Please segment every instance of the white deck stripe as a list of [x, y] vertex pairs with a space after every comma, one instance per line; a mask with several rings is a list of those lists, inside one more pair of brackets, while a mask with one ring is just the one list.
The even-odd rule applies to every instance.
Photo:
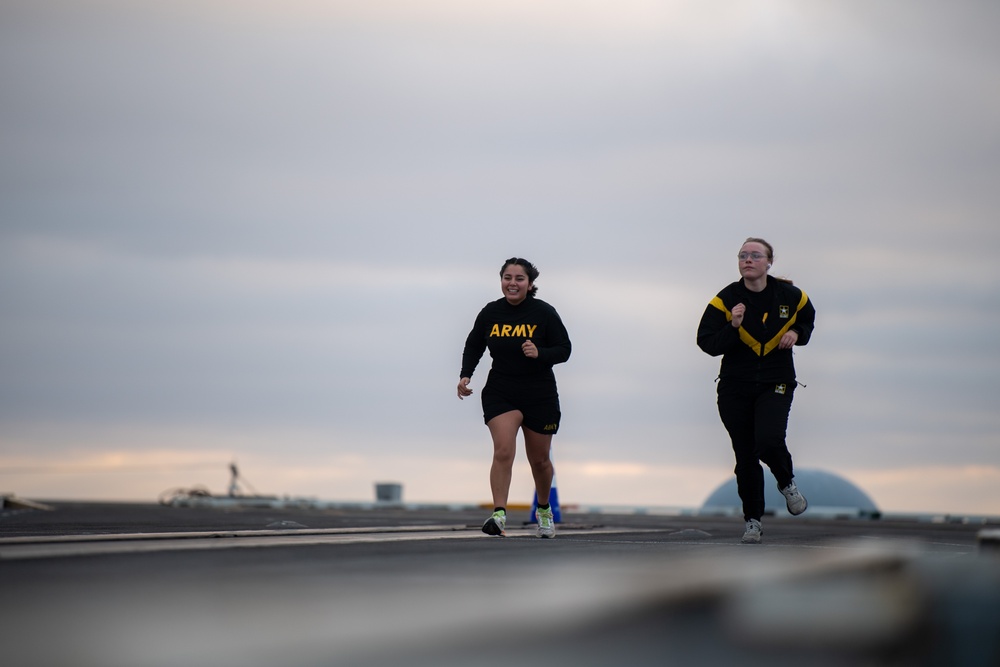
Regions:
[[[479, 528], [407, 527], [283, 531], [235, 531], [221, 532], [70, 536], [39, 538], [5, 538], [0, 541], [0, 561], [9, 560], [96, 555], [125, 554], [215, 549], [276, 547], [456, 539], [497, 539], [484, 535]], [[534, 528], [507, 529], [507, 538], [535, 537]], [[587, 530], [587, 534], [602, 533], [647, 532], [643, 530], [597, 528]]]

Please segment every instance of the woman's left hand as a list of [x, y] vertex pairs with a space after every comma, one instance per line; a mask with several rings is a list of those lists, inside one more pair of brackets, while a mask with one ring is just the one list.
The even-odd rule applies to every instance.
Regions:
[[538, 349], [530, 339], [526, 339], [522, 345], [522, 350], [525, 356], [529, 358], [538, 358]]
[[798, 339], [798, 333], [793, 330], [789, 330], [781, 338], [778, 345], [779, 349], [789, 349], [794, 346]]

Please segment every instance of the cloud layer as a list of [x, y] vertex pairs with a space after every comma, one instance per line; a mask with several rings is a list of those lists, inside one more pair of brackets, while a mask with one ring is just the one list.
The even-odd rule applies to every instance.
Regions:
[[[713, 403], [717, 363], [694, 347], [694, 329], [708, 299], [737, 276], [735, 254], [745, 236], [765, 236], [776, 246], [775, 274], [790, 276], [809, 293], [818, 311], [816, 335], [795, 357], [801, 381], [788, 435], [797, 466], [829, 469], [858, 482], [884, 509], [1000, 513], [996, 375], [1000, 370], [1000, 274], [995, 259], [1000, 161], [1000, 50], [992, 34], [1000, 9], [988, 2], [791, 3], [685, 2], [408, 3], [312, 2], [271, 3], [12, 0], [0, 9], [0, 308], [0, 485], [24, 495], [152, 498], [166, 486], [184, 485], [194, 466], [218, 464], [219, 492], [233, 457], [261, 491], [343, 499], [371, 497], [371, 483], [386, 476], [403, 481], [409, 499], [478, 501], [488, 497], [489, 442], [476, 402], [454, 397], [462, 343], [479, 307], [498, 296], [499, 263], [517, 253], [540, 265], [539, 296], [558, 308], [575, 343], [572, 360], [557, 370], [565, 417], [554, 450], [561, 484], [577, 502], [694, 506], [731, 474], [731, 453]], [[516, 492], [530, 496], [530, 480], [519, 468]]]

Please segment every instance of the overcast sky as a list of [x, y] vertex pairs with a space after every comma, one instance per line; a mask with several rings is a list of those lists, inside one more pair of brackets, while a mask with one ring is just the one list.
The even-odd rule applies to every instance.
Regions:
[[[763, 236], [775, 246], [774, 274], [790, 277], [813, 298], [818, 320], [811, 343], [795, 351], [799, 381], [788, 437], [796, 466], [831, 471], [862, 487], [882, 510], [1000, 514], [1000, 223], [1000, 3], [909, 0], [764, 1], [390, 0], [248, 2], [233, 0], [2, 0], [0, 18], [0, 490], [25, 497], [153, 500], [167, 488], [200, 484], [223, 494], [232, 460], [257, 492], [340, 500], [372, 500], [376, 481], [400, 481], [408, 501], [487, 502], [491, 446], [478, 400], [489, 356], [473, 379], [474, 399], [459, 402], [455, 393], [463, 342], [480, 307], [500, 296], [498, 269], [511, 254], [530, 258], [540, 269], [539, 296], [560, 311], [575, 345], [570, 362], [556, 368], [564, 414], [553, 452], [562, 503], [697, 506], [732, 474], [732, 452], [714, 405], [718, 363], [695, 346], [697, 323], [710, 297], [738, 276], [736, 254], [746, 236]], [[532, 485], [521, 451], [510, 500], [530, 503]]]

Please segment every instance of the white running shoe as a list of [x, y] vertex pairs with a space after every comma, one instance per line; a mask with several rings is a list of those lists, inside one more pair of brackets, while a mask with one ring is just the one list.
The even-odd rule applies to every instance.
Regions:
[[780, 491], [785, 498], [787, 508], [790, 514], [794, 515], [798, 515], [804, 512], [808, 508], [808, 503], [804, 496], [798, 490], [796, 485], [793, 481], [787, 486]]
[[760, 521], [755, 519], [751, 519], [746, 522], [746, 527], [745, 532], [741, 540], [742, 543], [747, 544], [760, 544], [762, 540], [762, 529]]
[[538, 537], [543, 538], [554, 538], [555, 531], [554, 522], [554, 514], [551, 508], [545, 509], [536, 509], [536, 515], [538, 523], [537, 532]]
[[505, 536], [505, 532], [506, 514], [501, 511], [495, 511], [486, 521], [482, 528], [482, 532], [492, 536]]

